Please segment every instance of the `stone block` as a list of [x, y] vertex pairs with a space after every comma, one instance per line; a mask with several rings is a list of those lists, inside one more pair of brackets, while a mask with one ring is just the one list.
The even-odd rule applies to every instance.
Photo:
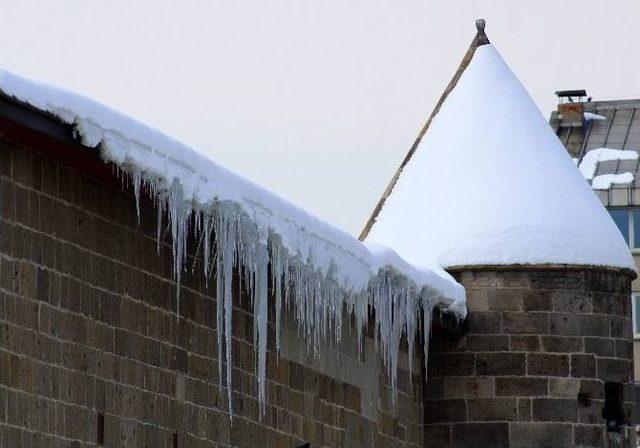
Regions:
[[36, 266], [25, 261], [21, 261], [19, 264], [18, 288], [16, 292], [21, 296], [30, 299], [36, 299], [37, 281], [37, 270]]
[[574, 314], [562, 313], [554, 313], [549, 316], [549, 334], [554, 335], [578, 335], [578, 316]]
[[598, 380], [599, 379], [606, 382], [611, 382], [626, 383], [632, 380], [633, 366], [631, 360], [608, 358], [596, 358]]
[[555, 290], [562, 289], [569, 289], [576, 290], [584, 288], [584, 276], [583, 271], [577, 270], [552, 270], [546, 271], [542, 270], [530, 272], [532, 289], [551, 289]]
[[580, 379], [579, 399], [585, 406], [593, 399], [604, 399], [604, 384], [602, 381], [593, 379]]
[[471, 288], [467, 290], [467, 307], [469, 312], [485, 311], [489, 311], [489, 296], [493, 294], [495, 290], [479, 289], [475, 289]]
[[561, 353], [574, 352], [583, 352], [583, 340], [581, 337], [559, 336], [545, 336], [541, 338], [542, 342], [543, 350], [547, 352], [557, 352]]
[[430, 340], [430, 349], [437, 352], [441, 353], [458, 352], [464, 352], [468, 351], [468, 336], [446, 335], [438, 335]]
[[578, 401], [574, 399], [546, 398], [537, 398], [532, 400], [532, 413], [534, 421], [557, 422], [575, 422], [578, 418]]
[[462, 399], [450, 399], [448, 400], [426, 400], [424, 403], [424, 414], [425, 424], [456, 422], [463, 422], [467, 421], [467, 409], [466, 400]]
[[526, 290], [532, 287], [531, 280], [531, 276], [529, 272], [525, 270], [516, 270], [508, 271], [502, 270], [496, 274], [497, 284], [497, 288], [520, 288]]
[[522, 301], [522, 297], [523, 293], [522, 289], [514, 288], [500, 288], [495, 290], [493, 294], [489, 295], [489, 310], [500, 311], [521, 311], [523, 306]]
[[512, 423], [510, 426], [510, 448], [552, 448], [567, 447], [571, 446], [573, 439], [572, 428], [571, 424], [544, 423]]
[[548, 382], [549, 380], [545, 378], [521, 377], [499, 377], [495, 379], [495, 392], [497, 396], [516, 396], [520, 397], [531, 396], [543, 396], [548, 394], [549, 389]]
[[532, 417], [531, 410], [531, 398], [518, 398], [518, 421], [531, 421]]
[[533, 352], [541, 350], [540, 336], [526, 335], [509, 335], [510, 341], [510, 351], [516, 351]]
[[547, 313], [525, 313], [505, 312], [503, 319], [503, 332], [511, 334], [546, 334], [548, 330], [549, 320]]
[[517, 398], [479, 398], [468, 400], [469, 421], [516, 421], [518, 416], [517, 411]]
[[596, 362], [594, 355], [586, 354], [571, 354], [571, 376], [579, 378], [595, 378], [596, 374]]
[[523, 292], [523, 310], [528, 312], [535, 311], [550, 311], [553, 309], [553, 305], [552, 292], [545, 290], [530, 290]]
[[489, 288], [497, 286], [497, 275], [495, 271], [463, 271], [455, 274], [457, 280], [463, 284], [467, 289], [480, 288]]
[[585, 336], [594, 336], [609, 337], [609, 328], [610, 322], [608, 316], [591, 314], [578, 314], [578, 330], [580, 335]]
[[476, 374], [480, 376], [493, 376], [524, 375], [526, 368], [526, 359], [525, 354], [519, 353], [503, 353], [498, 352], [494, 353], [479, 353], [476, 357]]
[[619, 358], [629, 359], [633, 359], [633, 344], [630, 340], [622, 339], [615, 339], [615, 356]]
[[494, 396], [494, 378], [488, 377], [453, 377], [444, 379], [444, 397], [449, 399], [460, 398], [467, 398], [490, 397]]
[[467, 317], [468, 331], [469, 334], [498, 334], [502, 333], [502, 313], [495, 311], [489, 311], [485, 312], [470, 312]]
[[585, 344], [584, 352], [601, 356], [610, 357], [614, 357], [615, 353], [615, 344], [613, 339], [600, 337], [584, 337], [584, 346]]
[[632, 339], [632, 319], [628, 317], [610, 316], [610, 337], [615, 338]]
[[593, 297], [591, 292], [583, 290], [558, 290], [553, 292], [553, 310], [557, 312], [587, 313], [591, 313], [593, 308], [592, 305], [592, 301]]
[[[434, 424], [424, 425], [424, 443], [423, 448], [453, 448], [451, 444], [451, 425], [446, 424], [438, 425]], [[344, 447], [353, 446], [353, 447], [360, 446], [358, 447], [364, 446], [359, 440], [357, 444], [355, 440], [350, 444], [348, 444]], [[347, 431], [347, 435], [349, 436], [350, 431]]]
[[568, 376], [570, 370], [569, 355], [551, 354], [543, 354], [531, 353], [527, 355], [527, 374], [534, 376], [559, 376], [561, 377]]
[[474, 375], [475, 371], [475, 354], [471, 353], [448, 353], [446, 354], [432, 354], [429, 358], [428, 369], [429, 367], [429, 376], [441, 377], [444, 376], [467, 376]]
[[509, 336], [505, 335], [470, 335], [466, 337], [466, 343], [467, 349], [474, 352], [491, 351], [509, 351]]
[[602, 424], [603, 421], [602, 416], [602, 409], [604, 405], [604, 400], [591, 400], [588, 405], [582, 406], [581, 404], [578, 409], [578, 419], [579, 423], [590, 424]]
[[580, 388], [580, 380], [572, 378], [549, 378], [549, 394], [553, 397], [572, 398], [577, 399]]
[[509, 423], [466, 423], [464, 424], [456, 424], [452, 426], [452, 438], [453, 442], [452, 446], [456, 448], [476, 448], [481, 447], [504, 448], [509, 447]]
[[439, 399], [444, 398], [444, 383], [445, 379], [441, 377], [440, 378], [434, 377], [428, 377], [428, 380], [426, 386], [423, 390], [423, 399]]
[[574, 428], [574, 443], [577, 448], [597, 448], [606, 446], [605, 437], [605, 429], [604, 425], [576, 425]]

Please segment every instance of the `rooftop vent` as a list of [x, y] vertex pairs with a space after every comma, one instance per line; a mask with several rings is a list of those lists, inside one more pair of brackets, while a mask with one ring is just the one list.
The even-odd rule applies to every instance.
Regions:
[[578, 101], [582, 101], [583, 98], [587, 96], [586, 90], [563, 90], [557, 91], [555, 93], [561, 101], [566, 98], [570, 102], [574, 102], [574, 98], [578, 98]]
[[[559, 100], [557, 117], [559, 121], [559, 125], [564, 127], [568, 126], [579, 127], [583, 126], [584, 122], [584, 100], [587, 95], [586, 90], [563, 90], [555, 92]], [[585, 101], [591, 101], [590, 96]]]

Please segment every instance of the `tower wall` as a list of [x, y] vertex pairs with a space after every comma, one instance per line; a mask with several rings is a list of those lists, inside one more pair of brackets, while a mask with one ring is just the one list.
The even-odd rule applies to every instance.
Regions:
[[633, 395], [631, 383], [633, 367], [630, 296], [631, 273], [598, 269], [556, 269], [528, 268], [524, 270], [463, 270], [453, 274], [467, 289], [469, 311], [464, 335], [436, 336], [431, 344], [425, 406], [425, 446], [442, 448], [489, 447], [631, 446], [629, 430], [624, 426], [620, 432], [625, 438], [622, 445], [610, 445], [612, 434], [607, 432], [602, 414], [605, 403], [605, 382], [611, 397], [618, 387], [621, 391], [621, 407], [627, 422], [631, 420]]

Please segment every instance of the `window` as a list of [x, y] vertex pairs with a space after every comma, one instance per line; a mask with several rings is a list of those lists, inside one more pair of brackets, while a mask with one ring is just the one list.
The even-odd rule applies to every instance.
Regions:
[[634, 241], [633, 245], [631, 246], [634, 250], [640, 248], [640, 209], [632, 209], [631, 214], [631, 221], [633, 224], [633, 229], [632, 233], [634, 237], [633, 239]]
[[640, 338], [640, 293], [633, 293], [632, 296], [632, 312], [633, 330], [633, 334], [634, 338]]
[[104, 414], [98, 412], [97, 417], [97, 426], [96, 439], [97, 437], [96, 444], [99, 446], [104, 446], [104, 438], [105, 440], [104, 433], [105, 423], [104, 418]]
[[609, 212], [614, 222], [620, 231], [625, 240], [629, 244], [630, 242], [630, 228], [631, 214], [629, 213], [630, 209], [610, 209]]
[[640, 252], [640, 208], [613, 208], [608, 210], [614, 222], [632, 251], [636, 251]]

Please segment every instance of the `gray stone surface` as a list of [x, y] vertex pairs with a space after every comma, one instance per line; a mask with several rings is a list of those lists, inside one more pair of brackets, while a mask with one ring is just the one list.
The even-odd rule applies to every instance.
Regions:
[[[426, 390], [425, 437], [433, 437], [445, 446], [482, 446], [537, 447], [608, 446], [602, 414], [605, 381], [629, 384], [632, 370], [631, 315], [629, 307], [630, 277], [626, 273], [585, 269], [532, 269], [526, 270], [487, 270], [463, 271], [454, 273], [467, 289], [469, 306], [467, 331], [462, 336], [442, 335], [435, 338], [430, 349], [429, 384]], [[627, 419], [632, 415], [632, 388], [626, 387], [623, 399]], [[480, 444], [483, 434], [494, 435]], [[626, 446], [631, 441], [626, 430]]]

